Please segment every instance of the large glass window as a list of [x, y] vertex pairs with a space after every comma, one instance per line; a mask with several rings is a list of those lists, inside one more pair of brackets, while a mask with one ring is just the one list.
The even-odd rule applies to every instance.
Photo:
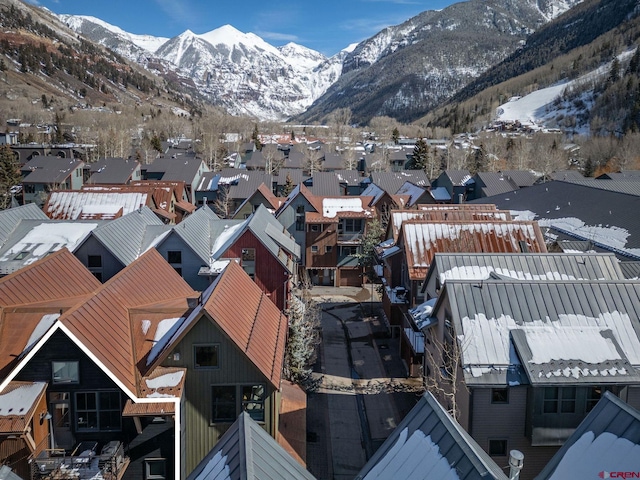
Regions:
[[220, 386], [212, 386], [212, 423], [223, 422], [234, 422], [236, 418], [236, 385], [224, 385]]
[[145, 480], [164, 480], [166, 477], [166, 459], [162, 458], [145, 458]]
[[168, 263], [173, 264], [181, 264], [182, 262], [182, 252], [180, 251], [168, 251], [167, 254]]
[[52, 361], [52, 384], [79, 383], [79, 361]]
[[576, 409], [576, 387], [547, 387], [544, 389], [543, 404], [543, 413], [575, 413]]
[[121, 400], [119, 391], [103, 391], [101, 392], [76, 392], [75, 396], [76, 402], [76, 424], [79, 431], [89, 430], [106, 431], [121, 430]]
[[199, 369], [212, 368], [216, 368], [219, 366], [218, 361], [218, 345], [212, 344], [208, 345], [194, 345], [194, 368]]

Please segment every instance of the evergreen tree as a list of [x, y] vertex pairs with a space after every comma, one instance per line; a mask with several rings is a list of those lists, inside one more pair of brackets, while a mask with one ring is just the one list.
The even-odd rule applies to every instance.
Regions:
[[486, 155], [484, 146], [482, 143], [475, 151], [471, 153], [468, 159], [468, 169], [472, 176], [473, 175], [486, 169]]
[[158, 135], [154, 135], [151, 139], [150, 141], [151, 147], [155, 150], [159, 152], [162, 152], [162, 147], [160, 139]]
[[253, 132], [251, 137], [257, 150], [261, 150], [262, 149], [262, 145], [259, 136], [258, 125], [256, 124], [255, 123]]
[[289, 173], [286, 176], [285, 183], [283, 187], [283, 193], [285, 197], [288, 197], [295, 187], [295, 186], [291, 177]]
[[620, 63], [617, 57], [614, 57], [613, 61], [612, 61], [608, 79], [610, 83], [614, 83], [620, 79]]
[[15, 155], [8, 145], [2, 145], [0, 148], [0, 209], [3, 210], [10, 207], [12, 197], [11, 188], [20, 184], [21, 182], [21, 177]]
[[292, 128], [290, 136], [291, 141], [295, 141], [295, 139], [296, 139], [294, 130]]
[[419, 170], [425, 170], [428, 164], [429, 154], [429, 150], [427, 142], [423, 138], [419, 138], [416, 143], [413, 151], [412, 158], [412, 169]]
[[399, 131], [397, 127], [394, 127], [391, 138], [395, 145], [396, 143], [396, 146], [399, 142], [399, 139], [400, 135]]
[[361, 253], [356, 254], [359, 266], [363, 268], [364, 272], [363, 272], [369, 279], [371, 283], [375, 277], [374, 266], [376, 264], [375, 257], [375, 248], [380, 242], [385, 232], [380, 222], [377, 218], [367, 223], [366, 231], [362, 238], [361, 248], [362, 247]]

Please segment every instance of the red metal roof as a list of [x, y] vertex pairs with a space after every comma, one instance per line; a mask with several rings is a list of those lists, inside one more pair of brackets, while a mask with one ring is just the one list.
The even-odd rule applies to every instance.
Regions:
[[237, 263], [231, 262], [225, 269], [204, 306], [205, 310], [221, 328], [276, 388], [280, 387], [288, 322], [286, 317], [252, 280]]
[[[60, 320], [79, 341], [88, 348], [107, 369], [131, 392], [140, 397], [140, 379], [147, 373], [144, 357], [148, 352], [152, 341], [145, 342], [148, 336], [153, 335], [159, 321], [179, 316], [188, 310], [187, 298], [198, 296], [155, 249], [151, 249], [98, 289], [90, 299], [63, 315]], [[143, 329], [132, 320], [141, 317], [135, 313], [143, 308], [150, 325]]]

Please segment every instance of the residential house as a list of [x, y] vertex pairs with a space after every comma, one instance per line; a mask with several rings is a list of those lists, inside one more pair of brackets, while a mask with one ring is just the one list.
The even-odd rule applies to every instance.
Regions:
[[289, 233], [267, 208], [260, 205], [248, 219], [231, 227], [220, 233], [211, 247], [210, 262], [207, 268], [201, 269], [200, 275], [209, 276], [217, 276], [220, 263], [233, 259], [238, 260], [240, 265], [261, 290], [282, 310], [287, 308], [291, 288], [297, 281], [297, 269], [300, 256], [300, 247]]
[[301, 247], [302, 253], [301, 264], [304, 268], [305, 280], [314, 284], [342, 286], [349, 285], [363, 285], [363, 274], [357, 255], [369, 221], [377, 217], [376, 209], [370, 205], [374, 197], [354, 196], [327, 197], [315, 196], [303, 185], [299, 185], [289, 196], [286, 201], [276, 213], [276, 217], [285, 227]]
[[137, 160], [120, 158], [102, 158], [97, 161], [85, 165], [85, 171], [86, 183], [90, 185], [127, 185], [134, 181], [141, 180], [141, 165]]
[[373, 172], [370, 174], [371, 182], [375, 184], [390, 194], [397, 194], [399, 191], [407, 181], [418, 187], [429, 188], [430, 184], [429, 180], [423, 170], [405, 170], [401, 172]]
[[146, 206], [152, 209], [156, 208], [153, 199], [151, 190], [133, 191], [125, 192], [100, 190], [95, 192], [91, 189], [86, 191], [71, 191], [67, 190], [51, 191], [43, 209], [49, 218], [57, 220], [111, 220], [127, 214]]
[[552, 181], [517, 190], [517, 194], [510, 193], [482, 199], [483, 204], [488, 201], [495, 204], [500, 209], [507, 209], [511, 211], [513, 218], [536, 220], [544, 228], [549, 242], [565, 240], [579, 240], [591, 242], [593, 248], [613, 252], [622, 260], [640, 260], [638, 252], [640, 245], [640, 225], [636, 211], [640, 210], [640, 183], [629, 181], [583, 179], [567, 181]]
[[233, 214], [231, 218], [236, 219], [246, 219], [261, 205], [267, 208], [269, 211], [274, 212], [284, 203], [285, 197], [276, 197], [270, 189], [263, 183], [261, 183], [254, 193], [243, 202]]
[[338, 179], [340, 185], [343, 190], [345, 195], [356, 196], [361, 194], [362, 190], [361, 186], [361, 182], [363, 178], [358, 170], [347, 170], [341, 169], [339, 170], [335, 170], [334, 173]]
[[400, 149], [394, 149], [389, 152], [389, 161], [391, 168], [391, 172], [401, 172], [408, 169], [411, 165], [413, 150], [413, 148], [402, 148]]
[[285, 187], [287, 184], [287, 178], [291, 179], [290, 180], [290, 184], [294, 187], [298, 185], [303, 182], [306, 178], [303, 174], [302, 169], [296, 168], [282, 168], [278, 171], [278, 175], [274, 179], [276, 185], [276, 189], [275, 194], [280, 197], [286, 197], [285, 191]]
[[640, 411], [630, 406], [610, 392], [605, 391], [600, 400], [590, 411], [582, 422], [535, 480], [559, 480], [565, 478], [587, 478], [591, 477], [612, 478], [633, 478], [640, 467], [637, 453], [640, 449]]
[[447, 280], [433, 308], [430, 320], [423, 330], [425, 337], [425, 382], [435, 382], [450, 394], [440, 396], [439, 400], [445, 408], [454, 412], [459, 422], [497, 463], [504, 463], [510, 450], [517, 449], [525, 455], [527, 468], [520, 474], [523, 480], [534, 478], [578, 427], [606, 391], [610, 391], [636, 409], [640, 404], [640, 346], [636, 313], [640, 307], [640, 282], [613, 280], [569, 280], [535, 281], [506, 278], [485, 280]]
[[507, 176], [520, 188], [529, 187], [537, 183], [540, 179], [540, 175], [532, 170], [502, 170], [501, 173]]
[[41, 206], [45, 203], [46, 196], [53, 190], [79, 190], [83, 184], [83, 172], [84, 162], [78, 159], [72, 158], [65, 158], [54, 156], [36, 156], [21, 168], [21, 172], [23, 177], [22, 184], [23, 203], [35, 203]]
[[470, 201], [477, 199], [481, 199], [492, 196], [516, 191], [520, 188], [516, 182], [507, 174], [503, 172], [477, 172], [471, 179], [466, 182], [467, 190], [466, 200]]
[[[47, 382], [47, 403], [49, 415], [41, 415], [41, 420], [50, 420], [51, 435], [37, 445], [30, 459], [37, 479], [43, 474], [54, 476], [68, 468], [83, 466], [78, 472], [79, 478], [89, 478], [107, 467], [119, 478], [139, 478], [161, 470], [177, 479], [181, 464], [180, 415], [184, 368], [147, 368], [145, 359], [153, 349], [154, 341], [161, 337], [166, 322], [175, 323], [188, 308], [187, 298], [195, 298], [196, 293], [181, 280], [156, 252], [150, 251], [110, 281], [103, 285], [66, 250], [62, 250], [0, 280], [3, 302], [22, 305], [20, 309], [3, 309], [0, 349], [2, 379], [0, 389], [5, 389], [14, 382]], [[148, 288], [148, 276], [164, 279], [153, 288]]]
[[472, 177], [468, 170], [452, 170], [448, 169], [441, 173], [433, 182], [433, 186], [438, 188], [443, 187], [447, 190], [452, 203], [459, 204], [464, 202], [467, 196], [467, 183]]
[[[166, 335], [163, 348], [147, 357], [147, 364], [151, 366], [161, 365], [165, 368], [188, 369], [184, 390], [186, 400], [183, 404], [184, 433], [181, 437], [185, 462], [181, 473], [183, 477], [194, 470], [229, 429], [244, 410], [272, 437], [277, 437], [281, 379], [288, 320], [236, 262], [231, 262], [202, 295], [198, 305], [187, 318]], [[238, 308], [240, 300], [244, 308]]]
[[170, 156], [162, 156], [156, 159], [151, 163], [142, 166], [142, 180], [180, 181], [185, 183], [185, 188], [189, 202], [194, 203], [195, 193], [201, 181], [202, 175], [210, 170], [204, 161], [195, 155], [179, 152]]
[[16, 145], [11, 145], [11, 149], [18, 155], [18, 163], [22, 166], [39, 156], [46, 157], [56, 157], [70, 159], [75, 158], [85, 160], [87, 155], [86, 146], [73, 145], [27, 144], [20, 144]]
[[270, 478], [284, 480], [311, 480], [315, 478], [277, 443], [247, 412], [242, 412], [238, 418], [224, 434], [215, 446], [200, 463], [187, 478], [187, 480], [208, 480], [222, 474], [230, 480], [257, 480], [263, 478]]
[[451, 416], [438, 402], [431, 393], [426, 392], [369, 460], [358, 474], [355, 480], [383, 480], [395, 478], [409, 480], [416, 480], [428, 478], [446, 479], [491, 480], [508, 480], [502, 469]]
[[304, 181], [304, 185], [310, 190], [313, 195], [318, 196], [339, 196], [346, 195], [346, 188], [343, 189], [337, 176], [331, 171], [320, 171], [315, 173]]
[[285, 157], [284, 152], [279, 149], [276, 145], [266, 145], [260, 150], [254, 151], [250, 157], [246, 159], [245, 166], [247, 170], [260, 170], [260, 171], [272, 173], [285, 163]]
[[423, 204], [436, 203], [430, 193], [429, 189], [415, 185], [409, 181], [407, 181], [397, 190], [396, 195], [408, 197], [404, 208], [411, 208], [418, 204]]
[[122, 217], [107, 222], [103, 222], [95, 228], [76, 246], [70, 249], [78, 260], [101, 282], [106, 282], [135, 260], [146, 251], [154, 246], [170, 231], [171, 227], [164, 224], [152, 210], [145, 206]]
[[0, 276], [4, 276], [19, 270], [61, 249], [66, 248], [72, 251], [80, 245], [87, 236], [102, 222], [98, 221], [79, 221], [75, 222], [63, 221], [22, 219], [6, 238], [0, 250]]

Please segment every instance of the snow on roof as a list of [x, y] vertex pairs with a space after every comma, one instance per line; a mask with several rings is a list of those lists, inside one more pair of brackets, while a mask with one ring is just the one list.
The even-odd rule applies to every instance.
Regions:
[[6, 393], [0, 395], [0, 416], [22, 415], [25, 414], [38, 398], [43, 390], [44, 383], [40, 382], [36, 382], [34, 383], [22, 385]]
[[598, 318], [571, 314], [560, 314], [557, 320], [544, 319], [518, 324], [510, 315], [502, 315], [497, 318], [488, 318], [482, 313], [475, 314], [474, 318], [464, 317], [462, 321], [463, 332], [458, 337], [461, 347], [465, 367], [474, 377], [478, 377], [496, 367], [507, 368], [511, 365], [520, 365], [510, 338], [510, 330], [524, 330], [532, 355], [531, 363], [545, 364], [555, 360], [570, 360], [587, 364], [584, 368], [576, 368], [553, 372], [552, 376], [574, 377], [589, 376], [625, 375], [629, 372], [614, 369], [592, 369], [588, 366], [621, 359], [614, 343], [602, 332], [611, 331], [614, 338], [632, 365], [640, 365], [640, 342], [628, 314], [623, 314], [615, 311], [600, 314]]
[[[638, 468], [638, 460], [640, 456], [640, 446], [625, 438], [621, 438], [609, 432], [603, 432], [596, 437], [593, 431], [587, 431], [568, 449], [549, 480], [562, 480], [568, 478], [594, 478], [601, 472], [636, 472]], [[604, 474], [601, 478], [608, 478]]]
[[140, 192], [110, 192], [106, 193], [102, 192], [84, 191], [53, 191], [50, 195], [45, 211], [50, 218], [75, 220], [79, 217], [87, 205], [113, 205], [123, 209], [123, 216], [147, 204], [147, 200], [148, 194]]
[[522, 280], [582, 280], [570, 275], [549, 271], [541, 275], [528, 272], [518, 271], [501, 268], [495, 268], [492, 266], [458, 266], [440, 273], [439, 277], [442, 284], [447, 280], [480, 280], [489, 279], [492, 273], [502, 276]]
[[175, 331], [181, 323], [182, 317], [177, 318], [173, 318], [161, 320], [158, 325], [154, 337], [154, 344], [151, 349], [147, 359], [147, 365], [151, 364], [164, 348], [172, 337]]
[[190, 480], [207, 480], [211, 479], [222, 480], [231, 480], [230, 469], [229, 465], [227, 463], [227, 455], [223, 456], [222, 449], [213, 456], [197, 475], [190, 477]]
[[178, 371], [176, 372], [168, 373], [157, 377], [152, 379], [147, 379], [145, 380], [147, 388], [153, 389], [173, 387], [177, 386], [181, 381], [184, 375], [184, 371]]
[[434, 307], [438, 299], [439, 298], [435, 297], [419, 305], [412, 309], [409, 309], [409, 312], [415, 321], [418, 328], [422, 328], [430, 322], [430, 318]]
[[229, 240], [235, 236], [235, 234], [246, 226], [249, 220], [248, 218], [247, 221], [234, 225], [225, 229], [215, 240], [211, 248], [211, 254], [214, 258], [218, 255], [225, 253], [220, 251], [219, 251]]
[[363, 212], [362, 199], [357, 197], [353, 198], [347, 198], [343, 197], [341, 198], [323, 198], [322, 203], [322, 216], [329, 218], [334, 218], [339, 212]]
[[407, 427], [405, 427], [400, 434], [396, 443], [376, 465], [369, 471], [364, 480], [386, 479], [393, 478], [411, 479], [424, 478], [435, 478], [445, 480], [459, 479], [455, 468], [450, 465], [448, 460], [440, 452], [439, 446], [427, 435], [421, 430], [417, 429], [409, 436]]
[[29, 338], [25, 346], [24, 351], [26, 351], [44, 335], [60, 316], [60, 313], [54, 314], [45, 314], [41, 319]]
[[97, 227], [98, 223], [47, 222], [38, 225], [28, 232], [21, 240], [16, 243], [0, 258], [0, 262], [4, 262], [14, 260], [17, 254], [28, 251], [29, 255], [24, 257], [23, 265], [28, 265], [36, 261], [49, 253], [54, 252], [66, 247], [69, 250], [73, 252], [75, 249], [93, 229]]

